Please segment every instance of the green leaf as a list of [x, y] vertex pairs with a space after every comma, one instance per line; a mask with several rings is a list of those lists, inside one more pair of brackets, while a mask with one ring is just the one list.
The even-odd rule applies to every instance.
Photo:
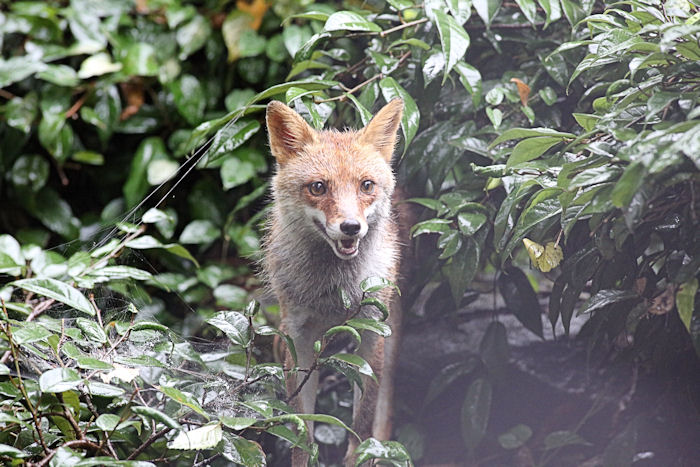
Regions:
[[153, 237], [148, 235], [145, 235], [129, 241], [125, 245], [126, 247], [134, 249], [163, 249], [177, 256], [190, 260], [199, 268], [199, 264], [195, 258], [190, 254], [188, 250], [181, 245], [176, 243], [164, 244]]
[[544, 444], [544, 449], [547, 450], [557, 449], [569, 445], [591, 445], [586, 440], [579, 435], [573, 432], [565, 430], [557, 431], [550, 433], [545, 437]]
[[357, 457], [355, 461], [355, 466], [358, 467], [370, 460], [375, 459], [391, 461], [393, 465], [410, 465], [410, 456], [403, 445], [396, 441], [380, 441], [374, 438], [368, 438], [357, 447], [354, 453]]
[[234, 430], [239, 431], [249, 427], [256, 423], [258, 419], [247, 417], [241, 417], [221, 416], [220, 420], [223, 425]]
[[414, 237], [424, 234], [429, 233], [443, 233], [447, 232], [451, 230], [451, 221], [447, 219], [437, 218], [433, 218], [418, 223], [413, 226], [410, 231], [411, 236]]
[[542, 226], [544, 222], [552, 219], [560, 215], [562, 210], [560, 202], [558, 198], [562, 191], [557, 188], [546, 188], [541, 190], [530, 198], [529, 202], [518, 220], [511, 237], [503, 251], [502, 260], [502, 264], [515, 247], [520, 245], [521, 241], [531, 230], [537, 226]]
[[54, 299], [88, 315], [95, 315], [95, 311], [90, 303], [87, 299], [81, 292], [67, 284], [58, 280], [50, 278], [32, 278], [28, 279], [23, 279], [9, 283], [12, 285], [34, 293]]
[[114, 368], [113, 365], [108, 362], [94, 358], [90, 357], [83, 356], [79, 356], [76, 360], [78, 367], [82, 369], [95, 370], [111, 370]]
[[577, 314], [578, 315], [589, 313], [600, 309], [612, 304], [633, 299], [639, 299], [639, 295], [635, 292], [630, 290], [623, 290], [605, 289], [599, 291], [587, 300]]
[[698, 278], [694, 278], [686, 282], [681, 285], [676, 293], [676, 304], [678, 313], [681, 321], [690, 333], [690, 325], [694, 310], [694, 303], [698, 288]]
[[479, 244], [472, 238], [464, 242], [460, 250], [450, 258], [450, 261], [443, 266], [442, 271], [443, 276], [447, 278], [454, 301], [456, 305], [460, 304], [467, 288], [470, 284], [478, 271], [481, 253]]
[[460, 212], [457, 217], [457, 223], [461, 233], [466, 236], [472, 236], [485, 224], [487, 217], [485, 214], [477, 212]]
[[112, 414], [102, 413], [95, 421], [95, 425], [100, 429], [106, 432], [110, 432], [116, 429], [122, 419], [118, 415]]
[[348, 333], [354, 339], [358, 346], [360, 345], [361, 341], [361, 337], [358, 331], [352, 327], [343, 325], [339, 325], [341, 326], [336, 326], [332, 327], [327, 331], [325, 332], [324, 337], [330, 337], [334, 335], [339, 333], [344, 332]]
[[18, 97], [14, 97], [7, 102], [4, 110], [6, 123], [11, 127], [16, 129], [26, 134], [30, 132], [33, 124], [38, 112], [38, 101], [36, 92], [30, 92], [22, 98]]
[[7, 60], [0, 59], [0, 88], [5, 88], [12, 84], [23, 80], [29, 77], [35, 73], [43, 70], [47, 67], [44, 63], [29, 55], [14, 57]]
[[642, 163], [638, 161], [631, 164], [626, 168], [613, 189], [611, 196], [611, 200], [614, 206], [621, 208], [629, 205], [637, 191], [640, 189], [646, 178], [646, 169]]
[[223, 163], [220, 170], [220, 174], [224, 191], [244, 184], [251, 180], [256, 174], [255, 166], [249, 161], [241, 160], [235, 157], [228, 157]]
[[501, 110], [497, 108], [487, 107], [486, 110], [487, 117], [488, 117], [492, 124], [494, 129], [496, 130], [500, 127], [503, 118], [503, 114]]
[[533, 160], [539, 157], [552, 147], [562, 141], [562, 137], [542, 136], [537, 137], [533, 137], [522, 140], [514, 147], [512, 152], [506, 163], [506, 168], [510, 168], [515, 165]]
[[559, 137], [560, 139], [565, 138], [575, 138], [575, 135], [571, 133], [561, 132], [547, 128], [514, 128], [505, 131], [490, 144], [489, 149], [503, 142], [516, 139], [527, 138], [539, 136]]
[[553, 21], [556, 21], [561, 18], [561, 11], [560, 4], [559, 0], [538, 0], [538, 2], [545, 12], [546, 18], [544, 28], [546, 29], [549, 24]]
[[442, 84], [444, 85], [451, 70], [462, 58], [465, 54], [469, 46], [470, 42], [469, 36], [462, 26], [451, 16], [440, 10], [436, 9], [432, 11], [438, 30], [442, 46], [443, 53], [446, 60]]
[[354, 328], [360, 330], [364, 330], [373, 332], [383, 337], [389, 337], [391, 334], [391, 328], [386, 323], [377, 321], [373, 319], [365, 318], [354, 318], [349, 320], [345, 323], [346, 325]]
[[360, 284], [361, 290], [366, 293], [370, 293], [377, 292], [385, 288], [393, 287], [400, 296], [400, 291], [397, 285], [389, 280], [381, 277], [372, 276], [363, 280]]
[[210, 243], [219, 238], [221, 234], [220, 229], [209, 220], [194, 220], [185, 227], [180, 235], [179, 242], [186, 244], [203, 244]]
[[99, 343], [107, 343], [107, 338], [106, 334], [104, 330], [96, 321], [90, 320], [83, 318], [77, 318], [76, 323], [77, 325], [89, 339]]
[[248, 319], [242, 313], [235, 311], [223, 311], [208, 319], [206, 322], [216, 327], [226, 334], [226, 335], [235, 345], [239, 345], [243, 347], [247, 347], [251, 341], [252, 333]]
[[171, 399], [190, 408], [200, 415], [201, 415], [209, 420], [209, 415], [203, 410], [193, 395], [188, 393], [184, 393], [173, 387], [160, 385], [162, 386], [154, 386]]
[[245, 119], [236, 122], [230, 125], [227, 125], [216, 133], [208, 152], [208, 162], [210, 163], [216, 160], [222, 156], [231, 152], [247, 141], [260, 130], [260, 123], [256, 120], [251, 120]]
[[47, 393], [58, 393], [67, 391], [75, 388], [83, 382], [77, 371], [71, 368], [56, 368], [47, 371], [42, 374], [39, 380], [39, 386], [42, 392]]
[[495, 18], [496, 14], [501, 6], [502, 0], [473, 0], [474, 7], [480, 17], [487, 27], [490, 27], [491, 22]]
[[397, 97], [403, 99], [404, 103], [404, 110], [401, 124], [405, 140], [404, 147], [406, 149], [412, 141], [418, 130], [420, 118], [420, 113], [415, 102], [408, 92], [392, 77], [384, 77], [379, 84], [384, 99], [388, 102]]
[[543, 337], [543, 332], [542, 319], [543, 311], [530, 282], [525, 274], [518, 268], [511, 266], [505, 269], [498, 279], [498, 287], [501, 294], [509, 311], [511, 311], [525, 327], [540, 337]]
[[359, 14], [351, 11], [340, 11], [329, 16], [324, 26], [324, 31], [347, 31], [370, 32], [381, 32], [382, 30], [379, 26], [369, 21]]
[[488, 326], [480, 343], [479, 350], [480, 357], [490, 374], [494, 377], [494, 381], [501, 384], [506, 382], [509, 360], [509, 350], [505, 326], [499, 322], [492, 322]]
[[218, 445], [223, 440], [223, 430], [220, 422], [211, 423], [189, 431], [180, 431], [176, 437], [172, 441], [168, 443], [168, 448], [179, 450], [199, 450], [210, 449]]
[[528, 426], [523, 424], [519, 424], [498, 436], [498, 441], [502, 448], [510, 450], [519, 448], [524, 445], [531, 437], [533, 433], [531, 428]]
[[470, 452], [474, 452], [476, 448], [481, 442], [486, 432], [489, 420], [490, 414], [492, 394], [492, 387], [488, 380], [480, 378], [472, 382], [469, 387], [461, 410], [461, 426], [462, 436], [466, 446]]
[[537, 7], [534, 0], [515, 0], [519, 7], [521, 11], [528, 21], [534, 25], [536, 21], [537, 17]]
[[206, 104], [206, 100], [204, 90], [198, 79], [194, 76], [187, 74], [183, 74], [175, 81], [169, 84], [168, 88], [172, 94], [176, 108], [182, 117], [191, 125], [196, 125], [202, 121]]
[[[176, 33], [176, 40], [181, 49], [181, 52], [178, 57], [181, 62], [185, 60], [192, 54], [204, 46], [212, 31], [210, 23], [204, 16], [197, 14], [187, 23], [179, 27]], [[166, 12], [171, 8], [166, 8]]]
[[157, 59], [157, 53], [155, 47], [151, 44], [143, 42], [131, 43], [124, 49], [121, 61], [124, 73], [131, 75], [150, 76], [157, 76], [159, 71], [159, 65]]
[[371, 377], [375, 381], [377, 381], [376, 375], [374, 373], [370, 365], [361, 357], [359, 355], [343, 353], [339, 353], [331, 356], [330, 358], [336, 360], [349, 364], [357, 368], [360, 373]]
[[155, 160], [164, 160], [171, 159], [164, 142], [160, 137], [150, 137], [143, 140], [139, 145], [132, 160], [130, 169], [126, 182], [123, 186], [123, 191], [127, 207], [133, 207], [141, 201], [149, 189], [148, 174], [149, 165]]
[[129, 409], [135, 414], [140, 415], [153, 420], [157, 422], [161, 423], [167, 427], [178, 430], [182, 430], [182, 426], [174, 419], [168, 415], [156, 409], [150, 407], [142, 406], [133, 406]]
[[12, 334], [14, 342], [18, 345], [26, 344], [44, 340], [53, 335], [50, 331], [37, 323], [31, 322], [26, 322], [22, 328], [14, 329]]
[[47, 65], [44, 69], [36, 74], [37, 78], [41, 79], [60, 86], [73, 87], [79, 84], [80, 80], [76, 71], [72, 67], [65, 65]]
[[[266, 465], [266, 458], [261, 446], [257, 443], [239, 436], [232, 435], [227, 433], [225, 436], [227, 441], [223, 446], [224, 457], [237, 464], [253, 467], [262, 467]], [[284, 428], [293, 434], [287, 427], [279, 426], [276, 428]], [[266, 431], [271, 432], [271, 428]]]
[[478, 69], [462, 61], [461, 61], [456, 64], [454, 69], [458, 73], [460, 81], [469, 94], [472, 96], [474, 106], [478, 106], [481, 102], [482, 96], [482, 79], [481, 74]]
[[361, 306], [373, 306], [379, 310], [382, 314], [382, 320], [386, 320], [389, 316], [389, 312], [388, 308], [382, 301], [375, 297], [365, 297], [360, 303]]
[[600, 119], [600, 117], [595, 115], [589, 114], [577, 113], [573, 113], [572, 115], [580, 126], [584, 128], [584, 130], [588, 132], [592, 131], [597, 123]]
[[104, 52], [100, 52], [85, 59], [82, 63], [78, 72], [78, 78], [85, 79], [119, 71], [123, 68], [122, 63], [117, 63], [113, 62], [111, 56]]

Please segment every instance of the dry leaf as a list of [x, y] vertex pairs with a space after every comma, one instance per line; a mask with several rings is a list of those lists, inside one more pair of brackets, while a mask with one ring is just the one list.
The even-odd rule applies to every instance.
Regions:
[[264, 16], [270, 6], [265, 0], [253, 0], [249, 2], [242, 0], [237, 0], [236, 5], [237, 9], [250, 14], [253, 18], [251, 25], [252, 28], [257, 31], [260, 27]]
[[529, 98], [530, 92], [530, 87], [525, 83], [521, 80], [517, 78], [511, 78], [510, 81], [515, 83], [517, 87], [521, 102], [523, 106], [527, 106]]
[[143, 84], [140, 79], [137, 78], [125, 83], [121, 83], [120, 85], [122, 92], [126, 99], [127, 105], [123, 110], [119, 118], [123, 121], [131, 117], [139, 111], [145, 100]]

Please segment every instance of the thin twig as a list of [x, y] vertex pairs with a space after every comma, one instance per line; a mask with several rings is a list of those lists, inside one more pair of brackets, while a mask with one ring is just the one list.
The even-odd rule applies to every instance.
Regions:
[[378, 79], [383, 78], [383, 74], [380, 73], [366, 80], [354, 87], [348, 90], [343, 94], [330, 98], [317, 100], [313, 100], [316, 104], [335, 101], [343, 101], [347, 98], [347, 94], [353, 94], [365, 86]]
[[65, 118], [67, 119], [73, 117], [79, 110], [83, 105], [88, 96], [89, 92], [84, 92], [82, 96], [66, 111]]
[[128, 456], [126, 460], [134, 460], [152, 444], [157, 440], [169, 432], [172, 428], [167, 427], [150, 436], [146, 441], [133, 452]]
[[[51, 307], [51, 305], [56, 301], [53, 299], [49, 299], [41, 302], [37, 305], [29, 315], [25, 321], [26, 322], [31, 322]], [[0, 359], [0, 363], [6, 363], [11, 355], [11, 351], [6, 351], [4, 355]], [[4, 307], [4, 300], [3, 302], [3, 309]]]
[[385, 37], [385, 36], [397, 31], [413, 26], [427, 22], [429, 18], [421, 18], [423, 19], [416, 20], [406, 23], [397, 26], [380, 32], [379, 35], [381, 37]]
[[19, 383], [16, 383], [14, 379], [10, 377], [10, 381], [22, 394], [29, 410], [32, 415], [33, 420], [39, 439], [41, 445], [44, 452], [48, 454], [50, 451], [44, 439], [36, 409], [30, 399], [23, 382], [19, 365], [19, 359], [17, 353], [16, 345], [13, 339], [11, 329], [9, 322], [9, 316], [5, 304], [4, 299], [0, 298], [0, 303], [6, 319], [6, 324], [0, 327], [1, 331], [6, 335], [15, 366], [15, 369]]

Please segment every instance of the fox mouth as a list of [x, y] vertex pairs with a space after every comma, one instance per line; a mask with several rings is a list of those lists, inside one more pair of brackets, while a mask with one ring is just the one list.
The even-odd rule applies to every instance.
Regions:
[[360, 239], [359, 237], [346, 238], [334, 240], [328, 234], [325, 228], [318, 220], [314, 219], [314, 223], [331, 246], [335, 254], [340, 258], [346, 260], [350, 259], [356, 256], [358, 252]]

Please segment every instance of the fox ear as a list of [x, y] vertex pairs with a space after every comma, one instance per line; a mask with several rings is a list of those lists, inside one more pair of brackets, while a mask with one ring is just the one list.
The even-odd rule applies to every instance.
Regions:
[[378, 112], [361, 132], [361, 138], [365, 144], [373, 145], [379, 152], [387, 162], [391, 162], [393, 153], [397, 139], [397, 132], [402, 116], [404, 105], [403, 100], [399, 98], [394, 98]]
[[272, 101], [267, 105], [266, 120], [269, 137], [269, 142], [272, 154], [280, 164], [282, 164], [294, 157], [307, 145], [316, 141], [316, 132], [306, 122], [303, 118], [289, 107], [278, 101]]

